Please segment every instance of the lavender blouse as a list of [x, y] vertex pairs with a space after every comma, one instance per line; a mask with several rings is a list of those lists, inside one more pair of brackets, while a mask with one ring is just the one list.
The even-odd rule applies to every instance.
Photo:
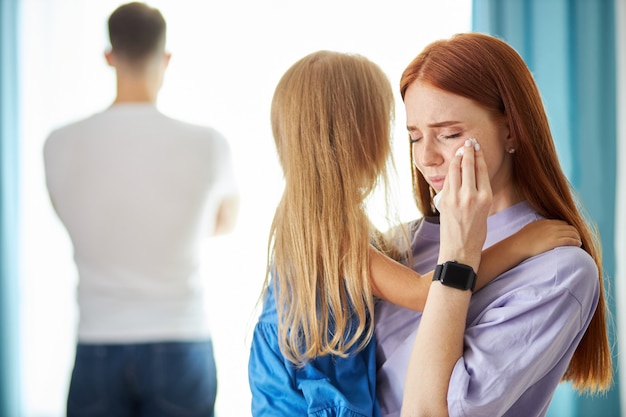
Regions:
[[[599, 288], [596, 265], [591, 257], [579, 247], [560, 247], [529, 259], [503, 274], [473, 295], [469, 308], [464, 343], [464, 353], [454, 367], [448, 391], [449, 417], [464, 416], [517, 416], [524, 417], [545, 416], [551, 398], [580, 340], [589, 324], [598, 302]], [[407, 367], [421, 315], [381, 300], [376, 311], [377, 373], [377, 396], [383, 417], [399, 416]], [[487, 247], [515, 233], [525, 225], [541, 218], [526, 202], [522, 202], [488, 217]], [[434, 269], [439, 249], [439, 225], [427, 219], [416, 225], [417, 230], [413, 237], [414, 269], [422, 274]]]

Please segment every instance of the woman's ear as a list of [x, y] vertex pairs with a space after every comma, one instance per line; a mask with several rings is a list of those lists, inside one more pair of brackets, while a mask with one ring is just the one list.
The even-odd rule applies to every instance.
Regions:
[[504, 137], [504, 148], [506, 152], [510, 153], [514, 153], [517, 147], [517, 143], [516, 139], [512, 135], [508, 123], [505, 122], [501, 127], [501, 137]]

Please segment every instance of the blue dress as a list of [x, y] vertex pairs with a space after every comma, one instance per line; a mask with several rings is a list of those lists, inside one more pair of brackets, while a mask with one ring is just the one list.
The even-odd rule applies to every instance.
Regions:
[[380, 417], [380, 412], [376, 397], [376, 373], [375, 340], [371, 340], [364, 349], [358, 352], [354, 349], [344, 358], [332, 355], [327, 355], [313, 359], [300, 368], [296, 366], [284, 357], [279, 349], [277, 327], [278, 318], [272, 284], [270, 285], [261, 314], [254, 330], [248, 368], [249, 382], [252, 394], [252, 413], [253, 417], [266, 416], [278, 417], [285, 416], [345, 417]]

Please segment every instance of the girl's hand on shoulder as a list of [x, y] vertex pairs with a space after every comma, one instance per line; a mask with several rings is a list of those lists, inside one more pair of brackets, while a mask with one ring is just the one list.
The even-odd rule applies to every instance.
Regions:
[[522, 248], [526, 257], [532, 257], [560, 246], [576, 246], [580, 247], [582, 244], [578, 230], [573, 226], [562, 220], [542, 219], [525, 225], [519, 232], [512, 236], [516, 240], [515, 244]]
[[483, 153], [476, 139], [468, 139], [452, 160], [450, 164], [448, 174], [442, 192], [440, 203], [441, 241], [439, 263], [452, 260], [472, 266], [476, 271], [479, 265], [483, 245], [486, 237], [487, 227], [486, 220], [489, 214], [492, 198], [492, 192]]

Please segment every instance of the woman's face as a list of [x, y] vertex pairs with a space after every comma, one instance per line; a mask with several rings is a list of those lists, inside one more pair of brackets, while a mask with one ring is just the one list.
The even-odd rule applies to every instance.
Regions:
[[438, 192], [442, 190], [448, 171], [448, 166], [455, 153], [468, 138], [476, 138], [481, 146], [487, 164], [493, 195], [492, 214], [517, 202], [512, 181], [512, 155], [506, 151], [515, 147], [514, 142], [509, 136], [509, 130], [504, 120], [496, 117], [491, 113], [471, 100], [442, 90], [417, 80], [409, 86], [405, 94], [404, 101], [406, 109], [407, 126], [412, 144], [412, 156], [414, 164], [434, 190]]

